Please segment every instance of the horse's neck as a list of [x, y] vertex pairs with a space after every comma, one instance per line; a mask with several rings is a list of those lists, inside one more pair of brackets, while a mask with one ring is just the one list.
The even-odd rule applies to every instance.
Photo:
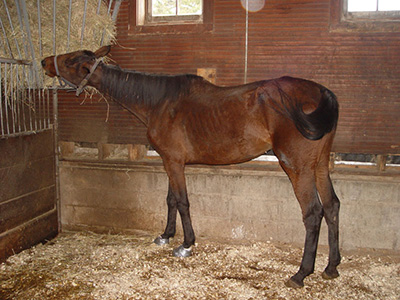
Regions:
[[139, 75], [132, 72], [123, 70], [115, 67], [111, 67], [103, 64], [100, 70], [100, 81], [94, 85], [103, 95], [110, 98], [115, 102], [126, 109], [138, 118], [143, 124], [147, 126], [149, 111], [148, 107], [144, 105], [142, 99], [143, 95], [139, 95], [139, 93], [133, 89], [133, 75], [137, 76]]

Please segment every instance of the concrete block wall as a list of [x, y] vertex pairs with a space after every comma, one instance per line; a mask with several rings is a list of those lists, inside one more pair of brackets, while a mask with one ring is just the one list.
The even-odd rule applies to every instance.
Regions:
[[[299, 207], [288, 178], [278, 166], [259, 165], [250, 163], [236, 166], [215, 167], [211, 166], [186, 166], [186, 176], [193, 226], [198, 237], [227, 238], [255, 241], [266, 241], [271, 239], [300, 245], [304, 243], [305, 232]], [[121, 232], [133, 229], [138, 229], [161, 233], [165, 227], [167, 214], [166, 200], [168, 181], [161, 163], [127, 164], [63, 161], [60, 166], [61, 186], [61, 219], [64, 229], [86, 229], [109, 232]], [[383, 176], [351, 174], [336, 172], [331, 176], [337, 193], [341, 200], [340, 229], [340, 244], [343, 249], [366, 248], [374, 248], [400, 250], [400, 176], [392, 175]], [[327, 229], [324, 221], [319, 244], [327, 245]], [[180, 220], [178, 220], [178, 234], [181, 234]]]

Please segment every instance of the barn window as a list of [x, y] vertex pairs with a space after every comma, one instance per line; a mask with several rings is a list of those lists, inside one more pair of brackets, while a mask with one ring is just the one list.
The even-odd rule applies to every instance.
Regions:
[[187, 16], [198, 16], [202, 14], [202, 1], [200, 0], [150, 0], [151, 4], [151, 12], [153, 17], [166, 17]]
[[350, 31], [367, 32], [400, 32], [400, 0], [331, 0], [330, 31], [342, 31], [346, 32]]
[[348, 0], [347, 2], [348, 12], [375, 12], [396, 11], [400, 11], [400, 1], [396, 0]]
[[398, 19], [400, 16], [400, 0], [344, 0], [343, 14], [345, 19], [354, 20], [361, 19], [359, 20], [364, 20], [368, 19], [373, 20], [385, 20]]
[[200, 33], [212, 31], [213, 27], [213, 18], [214, 0], [137, 0], [135, 4], [130, 5], [129, 24], [130, 22], [130, 32], [134, 34], [170, 34], [183, 33], [188, 32], [195, 33]]
[[199, 23], [203, 23], [203, 0], [141, 0], [137, 11], [139, 23], [141, 25], [165, 25]]

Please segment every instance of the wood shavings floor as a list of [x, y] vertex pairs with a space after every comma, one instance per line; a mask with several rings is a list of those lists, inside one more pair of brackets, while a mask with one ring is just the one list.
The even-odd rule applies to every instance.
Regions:
[[203, 299], [399, 299], [400, 291], [400, 259], [398, 254], [389, 255], [374, 251], [343, 255], [342, 263], [339, 268], [340, 277], [331, 281], [323, 280], [320, 275], [327, 262], [327, 253], [322, 253], [317, 256], [316, 272], [305, 280], [305, 287], [301, 289], [288, 289], [283, 283], [297, 271], [302, 253], [302, 249], [273, 243], [242, 244], [201, 240], [194, 249], [194, 255], [186, 259], [171, 257], [172, 248], [179, 245], [180, 238], [175, 239], [170, 245], [161, 247], [152, 244], [154, 236], [147, 234], [121, 235], [103, 235], [86, 232], [66, 232], [44, 245], [39, 245], [11, 257], [4, 263], [0, 264], [0, 299], [28, 300], [63, 299]]

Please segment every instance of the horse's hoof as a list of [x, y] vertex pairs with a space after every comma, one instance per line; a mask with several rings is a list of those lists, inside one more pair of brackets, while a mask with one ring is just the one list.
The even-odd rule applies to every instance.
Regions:
[[192, 251], [191, 247], [189, 248], [184, 248], [183, 245], [181, 245], [173, 250], [173, 256], [178, 257], [188, 257], [192, 255]]
[[326, 270], [321, 274], [323, 275], [321, 275], [323, 279], [327, 280], [331, 280], [336, 278], [339, 277], [339, 274], [337, 270], [335, 270], [332, 272], [327, 272]]
[[305, 283], [296, 281], [292, 278], [291, 278], [285, 282], [285, 285], [290, 288], [294, 288], [296, 289], [304, 287], [304, 284]]
[[160, 246], [169, 244], [169, 238], [163, 238], [160, 236], [158, 236], [154, 241], [154, 243]]

